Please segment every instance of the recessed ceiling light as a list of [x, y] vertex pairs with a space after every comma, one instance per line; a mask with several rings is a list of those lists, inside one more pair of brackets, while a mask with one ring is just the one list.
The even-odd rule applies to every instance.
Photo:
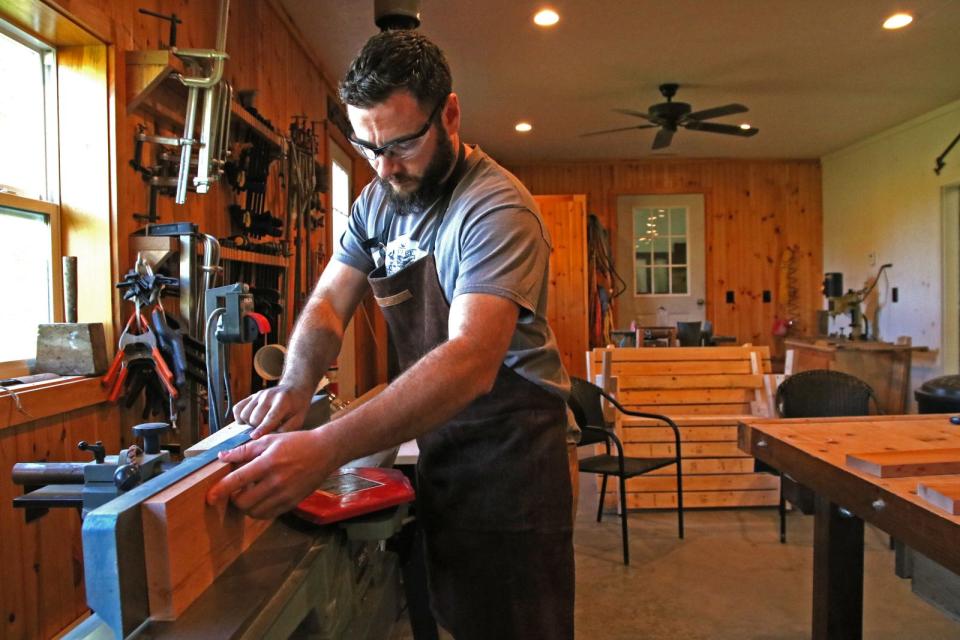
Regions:
[[532, 125], [527, 122], [520, 122], [515, 125], [515, 131], [526, 133], [532, 130]]
[[533, 19], [535, 24], [542, 27], [548, 27], [557, 24], [559, 20], [559, 16], [557, 12], [552, 9], [544, 8], [536, 13]]
[[905, 13], [896, 13], [886, 19], [883, 24], [883, 28], [890, 30], [900, 29], [908, 25], [913, 21], [913, 17], [909, 14]]
[[743, 123], [739, 125], [740, 129], [745, 130], [749, 130], [751, 127], [752, 126], [748, 123]]

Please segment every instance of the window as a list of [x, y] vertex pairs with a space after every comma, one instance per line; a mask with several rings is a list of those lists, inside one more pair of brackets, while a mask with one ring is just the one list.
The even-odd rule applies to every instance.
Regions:
[[335, 157], [332, 162], [332, 185], [331, 196], [333, 213], [335, 214], [333, 222], [333, 234], [335, 241], [339, 239], [346, 227], [346, 219], [350, 214], [350, 180], [349, 169], [342, 165]]
[[0, 271], [4, 275], [4, 300], [16, 303], [16, 313], [8, 313], [0, 317], [0, 362], [31, 359], [35, 356], [37, 324], [57, 321], [59, 300], [59, 226], [57, 129], [56, 54], [53, 48], [0, 21], [0, 75], [13, 90], [0, 92], [0, 136], [4, 150], [0, 155]]
[[634, 292], [635, 296], [656, 295], [688, 295], [688, 256], [687, 207], [649, 208], [633, 209], [634, 275]]

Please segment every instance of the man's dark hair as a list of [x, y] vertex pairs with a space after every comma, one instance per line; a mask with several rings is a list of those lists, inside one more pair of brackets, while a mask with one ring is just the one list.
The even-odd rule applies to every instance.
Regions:
[[339, 86], [339, 94], [344, 104], [366, 109], [383, 102], [397, 90], [408, 90], [422, 107], [430, 110], [453, 90], [450, 69], [442, 51], [432, 42], [420, 33], [410, 30], [387, 30], [371, 37], [355, 59]]

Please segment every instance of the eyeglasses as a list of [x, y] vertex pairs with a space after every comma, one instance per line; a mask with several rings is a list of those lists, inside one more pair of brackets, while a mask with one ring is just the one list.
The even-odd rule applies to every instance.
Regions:
[[424, 136], [428, 133], [441, 107], [447, 102], [444, 97], [434, 108], [421, 128], [417, 132], [397, 138], [381, 146], [377, 147], [370, 143], [350, 136], [350, 141], [361, 155], [372, 163], [381, 155], [394, 160], [407, 160], [415, 156], [420, 149], [424, 141]]

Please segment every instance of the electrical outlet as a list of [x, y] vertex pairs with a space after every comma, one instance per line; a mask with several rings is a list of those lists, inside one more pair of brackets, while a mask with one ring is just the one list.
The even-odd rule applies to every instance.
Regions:
[[877, 255], [875, 251], [872, 251], [867, 254], [869, 266], [876, 266], [877, 260]]

